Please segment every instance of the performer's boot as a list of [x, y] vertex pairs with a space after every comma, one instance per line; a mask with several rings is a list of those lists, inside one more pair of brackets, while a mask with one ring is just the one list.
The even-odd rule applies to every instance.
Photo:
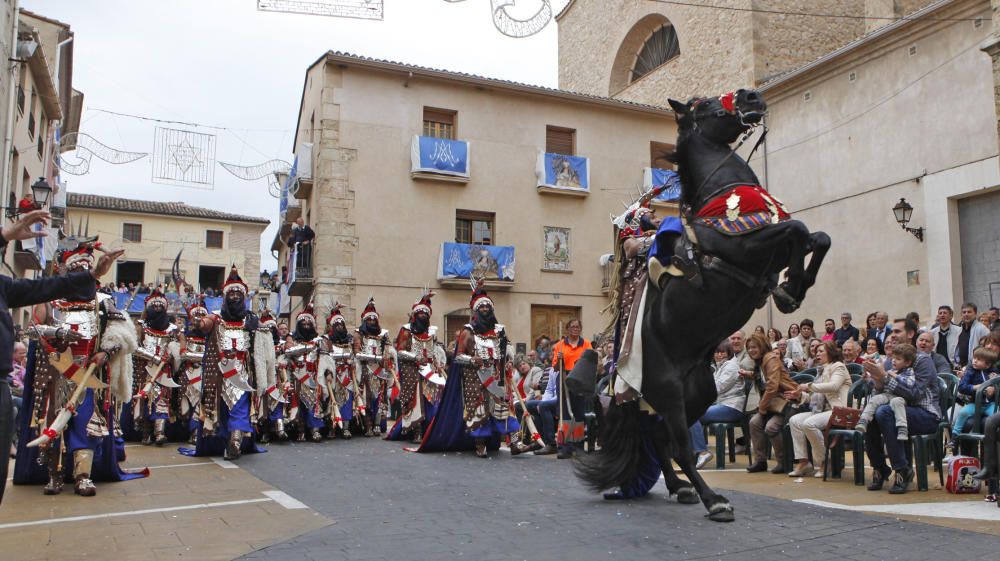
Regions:
[[152, 428], [151, 424], [148, 419], [142, 419], [142, 439], [141, 443], [144, 445], [151, 445], [153, 442]]
[[193, 430], [192, 432], [191, 430], [188, 440], [187, 439], [188, 444], [195, 445], [197, 444], [197, 430]]
[[478, 457], [483, 458], [487, 458], [487, 451], [486, 440], [482, 438], [475, 438], [475, 453]]
[[367, 415], [363, 418], [364, 430], [365, 428], [364, 436], [369, 437], [374, 436], [373, 427], [373, 423], [372, 418]]
[[[48, 482], [43, 489], [43, 494], [48, 495], [56, 495], [61, 493], [63, 489], [63, 479], [61, 471], [59, 468], [59, 449], [47, 448], [44, 453], [48, 456], [44, 458], [40, 456], [39, 461], [44, 462], [47, 467], [49, 478]], [[50, 447], [54, 444], [50, 442]]]
[[374, 435], [377, 436], [381, 435], [381, 425], [385, 420], [384, 416], [383, 416], [379, 418], [377, 422], [375, 422], [372, 430]]
[[261, 436], [259, 441], [263, 444], [269, 444], [271, 441], [271, 431], [268, 429], [261, 430], [261, 427], [258, 426], [258, 431], [259, 429]]
[[154, 422], [154, 430], [155, 444], [160, 447], [167, 443], [168, 440], [165, 434], [166, 419], [156, 419]]
[[277, 419], [275, 422], [275, 433], [277, 437], [280, 441], [288, 441], [288, 435], [285, 429], [285, 424], [284, 419]]
[[87, 449], [76, 450], [73, 454], [74, 464], [74, 490], [77, 495], [91, 497], [96, 495], [96, 488], [90, 477], [94, 455], [93, 450]]
[[423, 435], [423, 428], [421, 422], [416, 422], [411, 425], [410, 433], [410, 437], [412, 442], [417, 443], [421, 442]]
[[315, 442], [322, 442], [322, 435], [319, 429], [315, 428], [310, 429], [310, 441]]
[[697, 288], [701, 288], [703, 284], [700, 268], [697, 263], [693, 260], [693, 252], [683, 236], [678, 236], [674, 243], [674, 250], [670, 263], [682, 272], [685, 279]]
[[242, 453], [240, 449], [243, 438], [243, 431], [239, 430], [235, 430], [231, 433], [229, 441], [224, 454], [224, 459], [229, 461], [238, 459]]
[[342, 429], [342, 438], [348, 440], [352, 438], [352, 434], [348, 426], [344, 426]]

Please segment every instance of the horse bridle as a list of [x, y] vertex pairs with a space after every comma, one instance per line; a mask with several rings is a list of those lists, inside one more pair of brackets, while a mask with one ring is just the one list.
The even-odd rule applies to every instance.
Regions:
[[[763, 123], [763, 117], [767, 111], [745, 113], [737, 108], [734, 104], [731, 110], [726, 108], [723, 99], [728, 97], [731, 103], [734, 96], [733, 91], [718, 98], [723, 105], [722, 109], [714, 111], [713, 115], [718, 118], [734, 114], [739, 118], [741, 125], [748, 127], [738, 142], [705, 178], [694, 192], [698, 193], [719, 170], [742, 146], [750, 137], [756, 128], [763, 126], [763, 132], [758, 139], [747, 158], [748, 162], [759, 147], [766, 136], [768, 129]], [[694, 103], [692, 118], [692, 131], [699, 134], [697, 105], [707, 97]], [[706, 200], [710, 200], [730, 187], [726, 185], [712, 193]], [[762, 117], [755, 123], [747, 123], [746, 118], [759, 113]]]

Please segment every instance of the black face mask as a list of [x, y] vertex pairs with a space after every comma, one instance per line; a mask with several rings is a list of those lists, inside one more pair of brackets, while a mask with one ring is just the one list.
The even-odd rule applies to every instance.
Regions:
[[331, 333], [331, 338], [333, 342], [339, 345], [344, 345], [351, 342], [352, 338], [348, 332], [345, 324], [337, 322], [334, 326]]
[[493, 307], [489, 306], [487, 310], [476, 309], [472, 323], [474, 331], [479, 334], [486, 333], [493, 330], [497, 322]]
[[381, 334], [381, 329], [379, 324], [377, 319], [372, 326], [366, 321], [363, 322], [359, 330], [362, 334], [370, 336], [377, 336]]
[[313, 324], [306, 325], [303, 321], [296, 322], [296, 329], [292, 336], [296, 341], [308, 341], [313, 339], [317, 336], [317, 332]]
[[657, 226], [653, 223], [651, 213], [645, 213], [640, 217], [639, 222], [640, 230], [644, 232], [648, 232], [657, 230]]
[[156, 310], [151, 307], [146, 309], [146, 315], [145, 320], [147, 325], [153, 329], [159, 330], [161, 331], [166, 330], [170, 323], [169, 318], [165, 309]]
[[247, 313], [245, 299], [242, 297], [234, 301], [230, 300], [227, 295], [223, 302], [220, 312], [221, 317], [226, 321], [240, 321], [244, 319]]
[[413, 333], [422, 335], [428, 332], [430, 324], [430, 320], [429, 316], [423, 313], [417, 313], [412, 319], [410, 323], [411, 332]]

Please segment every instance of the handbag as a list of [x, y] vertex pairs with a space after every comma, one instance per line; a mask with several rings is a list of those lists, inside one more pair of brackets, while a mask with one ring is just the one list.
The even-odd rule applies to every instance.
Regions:
[[[841, 406], [834, 406], [825, 431], [825, 436], [828, 436], [830, 429], [842, 429], [849, 430], [854, 428], [860, 420], [861, 410], [856, 408]], [[839, 438], [838, 434], [833, 440], [828, 442], [828, 447], [832, 449], [838, 444]]]

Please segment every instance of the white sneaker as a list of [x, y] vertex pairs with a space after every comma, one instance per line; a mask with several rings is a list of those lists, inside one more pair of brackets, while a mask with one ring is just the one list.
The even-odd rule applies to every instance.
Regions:
[[696, 469], [701, 469], [709, 462], [715, 457], [711, 452], [706, 451], [698, 454], [695, 465]]

